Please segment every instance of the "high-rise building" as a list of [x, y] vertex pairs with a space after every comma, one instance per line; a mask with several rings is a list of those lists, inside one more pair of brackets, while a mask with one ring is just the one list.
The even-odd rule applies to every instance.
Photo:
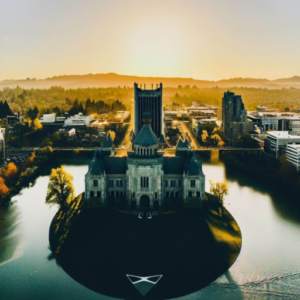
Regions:
[[134, 133], [136, 137], [143, 126], [142, 120], [144, 112], [150, 112], [151, 120], [151, 125], [152, 129], [158, 139], [163, 133], [163, 121], [162, 100], [162, 83], [154, 90], [152, 84], [152, 89], [146, 91], [145, 84], [143, 90], [141, 85], [140, 89], [137, 83], [134, 83]]
[[242, 135], [249, 134], [249, 132], [253, 130], [253, 126], [251, 121], [247, 119], [247, 110], [245, 110], [244, 104], [240, 95], [236, 95], [232, 92], [226, 91], [222, 100], [222, 124], [224, 135], [224, 139], [230, 144], [235, 144], [238, 138]]
[[5, 128], [0, 128], [0, 158], [5, 158], [6, 154], [5, 156]]

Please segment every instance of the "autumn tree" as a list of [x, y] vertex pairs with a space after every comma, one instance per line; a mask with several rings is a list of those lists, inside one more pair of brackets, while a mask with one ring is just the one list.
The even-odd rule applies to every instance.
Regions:
[[218, 205], [220, 205], [221, 209], [221, 213], [223, 216], [224, 208], [224, 196], [228, 194], [228, 187], [227, 183], [224, 183], [220, 182], [214, 183], [213, 181], [209, 181], [210, 183], [210, 192], [216, 197], [218, 201]]
[[3, 198], [7, 196], [9, 194], [9, 190], [5, 183], [5, 182], [4, 178], [0, 177], [0, 197]]
[[50, 176], [50, 181], [48, 187], [46, 199], [46, 203], [51, 204], [58, 204], [63, 211], [67, 210], [69, 205], [75, 197], [75, 193], [73, 185], [73, 176], [65, 170], [62, 165], [61, 168], [53, 169]]
[[22, 164], [22, 168], [25, 169], [29, 167], [34, 162], [35, 156], [36, 156], [34, 152], [26, 159], [26, 161]]
[[9, 163], [2, 168], [0, 174], [3, 178], [8, 179], [9, 179], [15, 175], [18, 171], [18, 169], [16, 165], [12, 162]]
[[116, 134], [114, 131], [109, 130], [107, 133], [107, 136], [111, 135], [110, 136], [113, 142], [115, 140]]
[[35, 130], [42, 129], [42, 125], [39, 119], [37, 118], [35, 118], [31, 123], [30, 127], [31, 127], [32, 130]]

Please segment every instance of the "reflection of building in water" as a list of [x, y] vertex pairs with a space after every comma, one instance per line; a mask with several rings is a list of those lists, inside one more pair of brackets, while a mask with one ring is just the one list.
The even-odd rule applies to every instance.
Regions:
[[152, 130], [151, 123], [150, 112], [144, 114], [143, 125], [133, 142], [133, 152], [129, 152], [127, 157], [122, 157], [110, 156], [112, 149], [112, 142], [107, 141], [105, 149], [101, 148], [95, 151], [94, 158], [90, 163], [88, 172], [85, 178], [86, 187], [85, 194], [85, 198], [89, 205], [92, 206], [108, 202], [129, 204], [133, 206], [138, 205], [142, 207], [147, 207], [152, 206], [157, 207], [160, 205], [181, 199], [186, 203], [190, 200], [198, 200], [201, 202], [205, 200], [205, 177], [202, 171], [202, 165], [191, 151], [187, 141], [184, 142], [180, 139], [177, 145], [175, 157], [163, 157], [163, 153], [158, 151], [160, 142]]

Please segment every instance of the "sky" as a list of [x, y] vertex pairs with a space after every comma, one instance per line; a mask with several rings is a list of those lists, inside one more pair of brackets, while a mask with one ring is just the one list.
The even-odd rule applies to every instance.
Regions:
[[0, 80], [8, 79], [45, 78], [60, 75], [99, 73], [113, 72], [126, 75], [170, 77], [189, 77], [206, 80], [217, 80], [238, 77], [246, 77], [275, 79], [300, 75], [300, 0], [294, 0], [76, 0], [0, 0]]

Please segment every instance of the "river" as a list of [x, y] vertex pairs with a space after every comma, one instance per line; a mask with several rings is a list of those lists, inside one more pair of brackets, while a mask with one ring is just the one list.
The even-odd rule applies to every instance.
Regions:
[[[299, 285], [300, 273], [300, 215], [298, 211], [287, 205], [288, 199], [276, 194], [243, 175], [227, 171], [223, 163], [218, 161], [203, 162], [203, 168], [207, 183], [206, 187], [209, 191], [209, 180], [218, 181], [227, 181], [230, 193], [226, 196], [225, 205], [237, 221], [241, 229], [243, 238], [243, 244], [240, 256], [230, 270], [208, 286], [200, 291], [181, 298], [186, 300], [203, 299], [299, 299], [300, 291]], [[84, 299], [112, 299], [89, 290], [75, 281], [64, 272], [51, 257], [48, 238], [49, 225], [58, 207], [50, 207], [45, 204], [46, 191], [49, 180], [49, 176], [40, 176], [33, 187], [23, 189], [21, 194], [13, 198], [14, 205], [7, 210], [0, 212], [0, 299], [26, 299], [30, 300], [41, 299], [69, 300]], [[76, 166], [66, 165], [66, 170], [72, 174], [77, 195], [84, 190], [84, 176], [87, 171], [87, 166]]]

